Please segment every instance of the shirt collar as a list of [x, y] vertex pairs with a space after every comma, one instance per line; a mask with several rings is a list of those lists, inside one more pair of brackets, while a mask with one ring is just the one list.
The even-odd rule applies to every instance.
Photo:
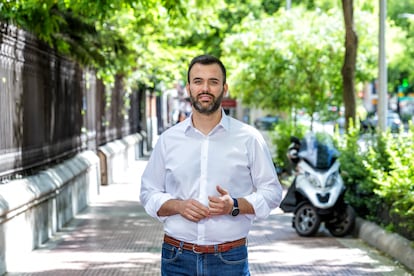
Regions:
[[[221, 109], [222, 115], [222, 117], [219, 123], [214, 128], [212, 131], [213, 132], [221, 128], [227, 131], [229, 128], [229, 118], [224, 111], [224, 109]], [[196, 128], [193, 126], [192, 119], [193, 113], [191, 113], [188, 119], [184, 122], [182, 122], [186, 124], [184, 127], [184, 132], [187, 133], [191, 128], [194, 129]]]

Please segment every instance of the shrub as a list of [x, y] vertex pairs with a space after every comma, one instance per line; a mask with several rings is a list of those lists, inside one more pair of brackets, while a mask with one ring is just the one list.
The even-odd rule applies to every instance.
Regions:
[[277, 145], [276, 150], [276, 156], [274, 162], [278, 166], [280, 171], [290, 172], [290, 163], [287, 157], [287, 152], [288, 148], [291, 143], [290, 140], [291, 136], [295, 136], [301, 139], [304, 135], [307, 129], [307, 127], [300, 124], [296, 124], [296, 125], [291, 122], [287, 121], [280, 121], [275, 127], [271, 134], [271, 139], [273, 144]]
[[[347, 134], [340, 136], [336, 134], [336, 140], [340, 154], [342, 175], [347, 189], [346, 199], [362, 217], [375, 222], [399, 233], [409, 239], [414, 240], [414, 162], [414, 129], [411, 123], [408, 132], [396, 136], [392, 135], [389, 131], [372, 135], [368, 135], [361, 138], [357, 127], [351, 126]], [[361, 144], [367, 146], [362, 149]]]
[[374, 189], [374, 184], [372, 183], [371, 178], [365, 166], [367, 151], [362, 146], [369, 147], [370, 142], [369, 135], [361, 144], [360, 137], [359, 126], [356, 126], [350, 121], [350, 127], [347, 134], [339, 134], [338, 131], [334, 137], [340, 154], [339, 159], [341, 163], [341, 174], [343, 178], [345, 186], [347, 187], [346, 199], [355, 209], [360, 216], [368, 218], [373, 216], [371, 210], [375, 210], [379, 202], [373, 191]]
[[414, 133], [412, 125], [410, 123], [410, 130], [404, 135], [393, 136], [388, 132], [378, 135], [378, 147], [372, 147], [371, 154], [372, 165], [366, 167], [375, 176], [371, 179], [375, 184], [374, 193], [382, 200], [382, 208], [390, 212], [381, 212], [387, 214], [379, 217], [385, 224], [390, 224], [390, 228], [394, 229], [406, 236], [414, 237], [414, 164], [412, 161], [414, 157]]

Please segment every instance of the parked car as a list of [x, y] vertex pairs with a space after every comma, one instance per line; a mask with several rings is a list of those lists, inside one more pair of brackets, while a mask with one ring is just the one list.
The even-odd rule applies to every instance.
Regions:
[[[393, 111], [389, 111], [387, 112], [386, 123], [386, 127], [389, 128], [392, 133], [399, 133], [402, 122], [400, 118], [399, 114]], [[365, 120], [361, 122], [361, 127], [364, 132], [370, 131], [374, 131], [377, 128], [378, 124], [378, 117], [376, 113], [374, 116]]]
[[275, 125], [279, 122], [280, 118], [278, 116], [274, 116], [268, 115], [264, 117], [257, 118], [254, 123], [255, 127], [259, 130], [273, 130]]

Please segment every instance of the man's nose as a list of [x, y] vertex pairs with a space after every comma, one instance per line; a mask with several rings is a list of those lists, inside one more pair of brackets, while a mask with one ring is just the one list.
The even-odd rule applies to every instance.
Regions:
[[209, 86], [208, 82], [204, 82], [202, 86], [202, 91], [204, 92], [205, 91], [209, 91]]

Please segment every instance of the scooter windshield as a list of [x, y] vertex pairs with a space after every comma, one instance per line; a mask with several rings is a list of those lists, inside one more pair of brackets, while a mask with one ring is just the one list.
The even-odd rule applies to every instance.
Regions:
[[305, 160], [313, 167], [319, 169], [328, 169], [334, 162], [339, 154], [336, 148], [334, 147], [332, 139], [330, 135], [326, 133], [308, 133], [302, 141], [301, 144], [298, 155], [301, 158]]

